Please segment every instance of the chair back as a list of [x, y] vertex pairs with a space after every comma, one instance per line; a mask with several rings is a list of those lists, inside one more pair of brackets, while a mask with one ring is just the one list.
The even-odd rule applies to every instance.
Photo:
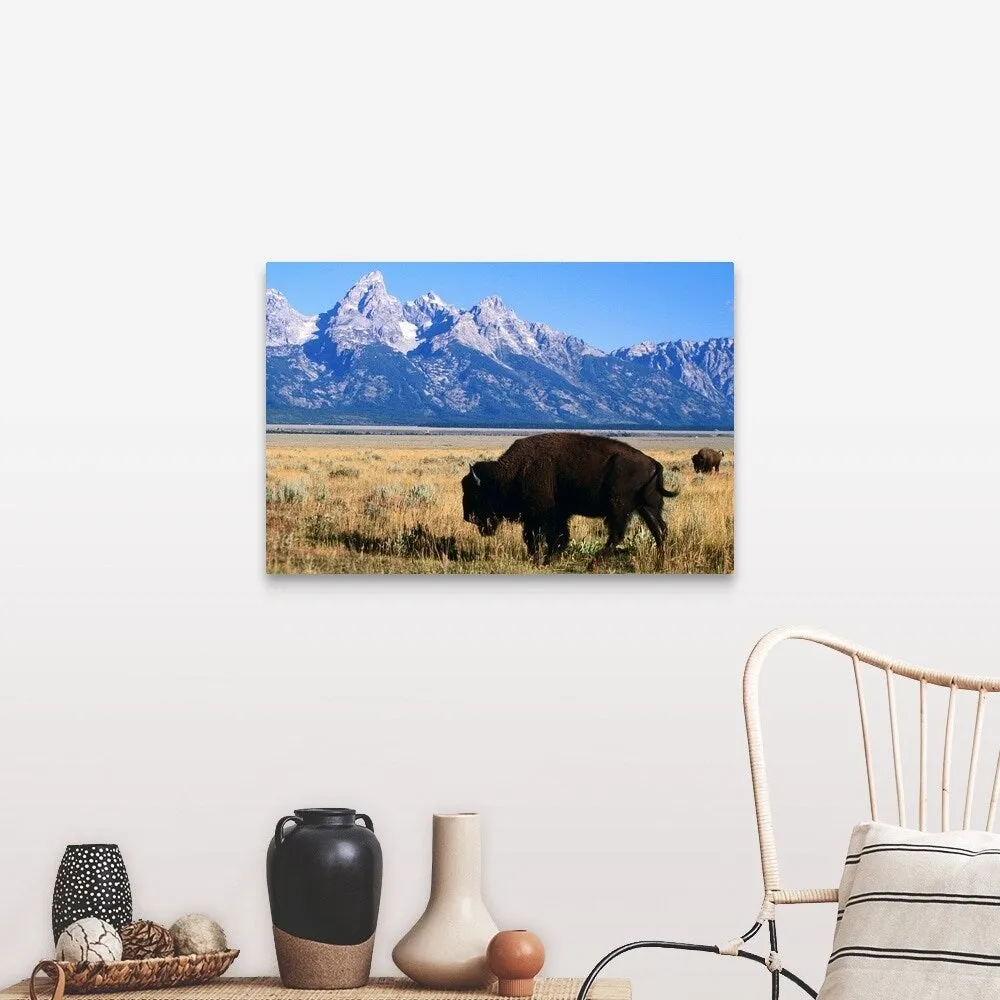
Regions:
[[[774, 629], [760, 639], [749, 656], [744, 673], [744, 708], [766, 902], [779, 903], [836, 902], [838, 889], [786, 889], [782, 884], [775, 841], [760, 716], [759, 683], [765, 660], [778, 644], [791, 640], [801, 640], [821, 646], [841, 655], [852, 670], [858, 697], [860, 732], [864, 752], [871, 817], [874, 822], [880, 819], [873, 759], [873, 743], [863, 675], [870, 667], [882, 673], [888, 712], [888, 743], [891, 750], [896, 803], [895, 820], [901, 828], [909, 826], [896, 692], [897, 680], [919, 685], [919, 750], [917, 803], [914, 817], [919, 830], [928, 829], [928, 686], [948, 689], [940, 774], [940, 829], [950, 829], [954, 769], [965, 782], [956, 792], [962, 802], [961, 829], [973, 829], [973, 804], [988, 695], [1000, 692], [1000, 678], [959, 675], [934, 671], [889, 658], [817, 629], [793, 626]], [[968, 763], [952, 768], [957, 696], [962, 691], [976, 694], [975, 720]], [[979, 829], [992, 830], [1000, 797], [1000, 757], [998, 753], [987, 814]]]

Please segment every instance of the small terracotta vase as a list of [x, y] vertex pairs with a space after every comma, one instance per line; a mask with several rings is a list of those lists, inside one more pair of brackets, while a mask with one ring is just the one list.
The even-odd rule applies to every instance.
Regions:
[[533, 994], [535, 978], [543, 967], [545, 954], [542, 942], [534, 933], [523, 929], [501, 931], [491, 941], [486, 952], [489, 969], [498, 978], [498, 995], [505, 997], [529, 997]]
[[392, 953], [393, 961], [408, 977], [421, 986], [434, 989], [472, 989], [489, 984], [493, 980], [486, 961], [487, 946], [498, 930], [481, 897], [481, 828], [478, 813], [456, 814], [435, 814], [433, 818], [433, 843], [430, 899], [424, 912], [413, 928], [398, 942]]

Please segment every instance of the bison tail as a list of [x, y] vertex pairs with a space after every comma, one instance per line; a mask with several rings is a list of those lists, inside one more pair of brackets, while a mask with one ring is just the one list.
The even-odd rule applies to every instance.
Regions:
[[656, 463], [656, 471], [654, 476], [655, 486], [658, 493], [662, 496], [668, 498], [674, 498], [679, 495], [679, 491], [670, 491], [665, 489], [663, 483], [663, 467], [660, 463]]

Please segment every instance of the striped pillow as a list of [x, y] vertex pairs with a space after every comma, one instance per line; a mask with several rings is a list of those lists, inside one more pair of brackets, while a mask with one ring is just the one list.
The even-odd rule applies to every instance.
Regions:
[[864, 823], [854, 829], [839, 891], [837, 926], [826, 978], [818, 997], [823, 1000], [1000, 1000], [1000, 835], [969, 831], [923, 833], [879, 823]]

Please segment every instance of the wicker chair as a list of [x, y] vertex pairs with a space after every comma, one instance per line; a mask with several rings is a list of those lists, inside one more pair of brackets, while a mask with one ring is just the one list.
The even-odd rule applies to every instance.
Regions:
[[[614, 959], [627, 952], [643, 948], [704, 952], [743, 958], [757, 963], [769, 970], [772, 998], [778, 1000], [782, 978], [791, 982], [813, 998], [818, 992], [784, 966], [779, 955], [776, 922], [778, 906], [838, 902], [838, 888], [787, 888], [780, 875], [773, 823], [759, 707], [759, 679], [767, 656], [780, 644], [788, 640], [802, 640], [841, 654], [853, 673], [857, 694], [871, 818], [879, 821], [877, 794], [869, 718], [862, 677], [865, 665], [884, 673], [896, 808], [895, 820], [901, 828], [908, 825], [896, 691], [896, 678], [919, 684], [919, 785], [916, 818], [919, 830], [927, 830], [928, 802], [928, 686], [948, 689], [940, 786], [940, 829], [950, 829], [951, 800], [957, 691], [975, 692], [977, 697], [970, 753], [965, 778], [961, 829], [973, 829], [973, 806], [987, 696], [1000, 691], [1000, 678], [971, 677], [933, 671], [883, 656], [832, 635], [806, 627], [785, 627], [772, 630], [760, 639], [749, 656], [744, 672], [743, 699], [764, 889], [763, 905], [757, 918], [747, 932], [722, 945], [652, 940], [627, 943], [604, 956], [589, 974], [578, 993], [578, 1000], [584, 1000], [597, 976]], [[1000, 758], [998, 754], [985, 825], [979, 829], [992, 830], [1000, 797]], [[767, 926], [770, 948], [767, 956], [747, 951], [742, 947]]]

